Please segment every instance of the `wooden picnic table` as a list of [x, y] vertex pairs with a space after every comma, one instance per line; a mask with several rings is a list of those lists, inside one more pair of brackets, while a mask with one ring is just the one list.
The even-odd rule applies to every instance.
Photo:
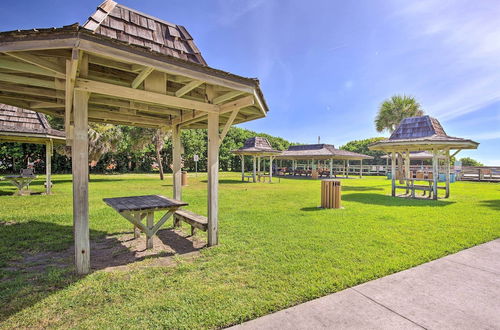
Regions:
[[[153, 237], [164, 223], [180, 208], [188, 205], [188, 203], [158, 195], [147, 195], [143, 196], [120, 197], [114, 198], [104, 198], [103, 201], [118, 212], [122, 216], [134, 225], [134, 234], [135, 238], [139, 237], [139, 230], [146, 234], [146, 249], [150, 249], [153, 248]], [[155, 225], [154, 221], [154, 213], [163, 211], [167, 211]], [[144, 218], [146, 218], [146, 224], [141, 223]]]
[[7, 175], [3, 177], [6, 181], [9, 181], [12, 185], [16, 186], [17, 190], [15, 194], [20, 196], [25, 195], [29, 195], [30, 193], [29, 189], [25, 189], [25, 188], [29, 188], [29, 184], [37, 177], [34, 175]]

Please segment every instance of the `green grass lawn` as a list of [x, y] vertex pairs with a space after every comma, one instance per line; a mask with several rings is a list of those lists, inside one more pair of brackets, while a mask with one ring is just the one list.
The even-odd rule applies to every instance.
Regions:
[[[500, 184], [459, 182], [451, 184], [451, 199], [435, 201], [401, 199], [389, 197], [390, 182], [382, 177], [343, 180], [343, 210], [319, 210], [320, 181], [283, 179], [280, 183], [266, 184], [241, 183], [238, 174], [222, 173], [220, 179], [220, 246], [202, 250], [201, 256], [192, 261], [181, 261], [174, 267], [132, 267], [127, 271], [97, 271], [85, 277], [74, 276], [72, 269], [56, 268], [37, 273], [12, 270], [11, 263], [30, 254], [67, 249], [72, 243], [72, 208], [71, 177], [67, 174], [54, 176], [54, 195], [10, 196], [13, 190], [6, 182], [0, 183], [0, 319], [4, 328], [22, 327], [143, 328], [150, 327], [181, 328], [214, 328], [235, 324], [402, 270], [499, 237], [500, 233]], [[102, 198], [128, 195], [159, 194], [171, 196], [171, 176], [162, 182], [154, 175], [94, 175], [90, 184], [90, 225], [92, 238], [131, 230], [130, 224], [102, 202]], [[187, 209], [206, 215], [206, 175], [199, 174], [197, 180], [191, 174], [190, 185], [183, 190], [183, 199], [191, 205]], [[42, 178], [32, 190], [43, 191]]]

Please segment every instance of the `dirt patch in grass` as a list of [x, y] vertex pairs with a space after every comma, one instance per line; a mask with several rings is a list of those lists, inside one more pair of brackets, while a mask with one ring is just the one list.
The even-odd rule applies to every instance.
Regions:
[[[195, 236], [188, 236], [180, 230], [165, 229], [159, 231], [153, 240], [153, 249], [146, 249], [146, 238], [144, 234], [135, 239], [132, 232], [106, 236], [106, 237], [91, 241], [91, 266], [93, 271], [100, 270], [110, 271], [115, 270], [126, 270], [137, 262], [148, 259], [152, 260], [139, 267], [162, 266], [169, 266], [177, 264], [173, 256], [177, 255], [189, 259], [199, 254], [199, 250], [207, 244]], [[10, 262], [2, 269], [11, 272], [36, 273], [43, 272], [53, 268], [72, 268], [74, 263], [74, 251], [72, 246], [62, 251], [47, 251], [36, 253], [22, 253], [19, 259]]]

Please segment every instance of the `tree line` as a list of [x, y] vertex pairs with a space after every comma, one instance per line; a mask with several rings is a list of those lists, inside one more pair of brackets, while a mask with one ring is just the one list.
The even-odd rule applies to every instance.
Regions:
[[[153, 171], [159, 172], [162, 179], [164, 172], [171, 172], [172, 145], [169, 131], [160, 129], [152, 129], [106, 124], [89, 123], [89, 163], [91, 173], [149, 173]], [[258, 136], [267, 138], [274, 149], [285, 150], [291, 145], [296, 144], [282, 138], [237, 127], [231, 127], [220, 147], [219, 160], [220, 171], [241, 171], [241, 161], [239, 156], [232, 155], [231, 151], [240, 148], [248, 138]], [[18, 173], [20, 169], [25, 168], [28, 162], [34, 163], [35, 171], [42, 174], [45, 170], [45, 146], [32, 144], [6, 143], [0, 143], [0, 172], [7, 173]], [[392, 133], [402, 119], [414, 116], [420, 116], [424, 114], [420, 104], [413, 97], [404, 95], [395, 95], [381, 103], [374, 121], [375, 127], [378, 132], [385, 132]], [[188, 171], [194, 171], [196, 167], [200, 171], [206, 171], [207, 149], [207, 129], [191, 129], [182, 131], [181, 135], [182, 149], [182, 169]], [[363, 161], [366, 165], [385, 164], [387, 160], [381, 159], [385, 152], [369, 150], [368, 145], [385, 138], [379, 137], [365, 139], [350, 141], [340, 148], [342, 149], [371, 156], [375, 159]], [[70, 149], [65, 146], [58, 146], [52, 160], [52, 173], [71, 173]], [[62, 120], [48, 117], [49, 121], [54, 129], [64, 129]], [[470, 158], [461, 158], [463, 166], [481, 166], [482, 164]], [[252, 162], [245, 162], [246, 170], [251, 170]], [[198, 162], [193, 161], [196, 154], [198, 158]]]

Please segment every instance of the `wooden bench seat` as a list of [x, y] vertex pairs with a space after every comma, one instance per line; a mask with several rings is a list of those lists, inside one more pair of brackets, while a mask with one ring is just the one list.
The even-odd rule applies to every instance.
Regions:
[[177, 210], [174, 214], [174, 226], [180, 226], [180, 221], [183, 221], [191, 225], [191, 235], [194, 235], [195, 229], [199, 229], [203, 231], [208, 231], [208, 219], [203, 216], [190, 211], [184, 210]]

